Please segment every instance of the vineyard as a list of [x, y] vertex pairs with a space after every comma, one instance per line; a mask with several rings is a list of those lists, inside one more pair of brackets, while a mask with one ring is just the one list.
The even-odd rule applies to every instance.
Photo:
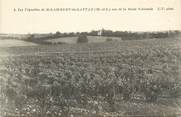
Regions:
[[180, 74], [181, 56], [179, 44], [181, 43], [179, 39], [156, 39], [150, 40], [139, 40], [115, 42], [95, 43], [85, 44], [46, 45], [27, 47], [22, 47], [0, 48], [0, 75], [0, 106], [0, 114], [4, 117], [86, 117], [123, 117], [127, 116], [138, 117], [177, 117], [181, 112], [181, 79]]

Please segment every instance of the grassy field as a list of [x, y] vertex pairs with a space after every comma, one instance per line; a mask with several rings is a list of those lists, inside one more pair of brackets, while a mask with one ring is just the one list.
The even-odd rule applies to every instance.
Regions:
[[130, 40], [117, 42], [115, 41], [98, 43], [76, 44], [49, 45], [8, 47], [3, 47], [0, 49], [0, 53], [6, 53], [4, 57], [0, 55], [0, 71], [1, 91], [0, 100], [2, 107], [0, 112], [6, 112], [5, 117], [15, 116], [24, 117], [32, 116], [33, 117], [66, 117], [72, 116], [77, 117], [81, 116], [86, 117], [107, 117], [111, 116], [116, 117], [133, 116], [172, 117], [177, 117], [181, 110], [181, 99], [180, 101], [181, 78], [180, 74], [181, 56], [180, 49], [181, 39], [150, 39], [148, 40]]
[[0, 47], [14, 47], [27, 46], [36, 46], [37, 44], [29, 42], [27, 42], [22, 40], [8, 39], [0, 39]]
[[[97, 36], [87, 36], [88, 40], [88, 43], [100, 43], [105, 42], [108, 40], [106, 39], [111, 39], [113, 41], [121, 41], [121, 38], [117, 37], [111, 37]], [[64, 37], [60, 38], [54, 39], [49, 39], [45, 41], [53, 43], [55, 44], [60, 42], [70, 44], [76, 44], [77, 42], [77, 38], [79, 37]]]
[[77, 42], [77, 38], [79, 37], [61, 37], [63, 38], [50, 39], [46, 40], [47, 42], [56, 43], [60, 42], [70, 44], [75, 44]]

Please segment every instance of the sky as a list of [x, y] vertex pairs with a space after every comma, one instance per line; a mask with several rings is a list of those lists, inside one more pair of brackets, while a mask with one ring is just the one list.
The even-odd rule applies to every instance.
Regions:
[[[105, 29], [125, 31], [151, 31], [174, 30], [181, 30], [181, 0], [0, 0], [0, 33], [22, 33], [20, 34], [29, 33], [48, 33], [52, 32], [53, 33], [57, 31], [64, 32], [78, 32], [96, 30], [104, 28]], [[97, 11], [93, 12], [66, 12], [58, 11], [60, 12], [54, 11], [49, 12], [41, 11], [33, 11], [29, 12], [25, 11], [18, 12], [13, 10], [18, 8], [22, 9], [29, 8], [34, 9], [34, 8], [38, 9], [45, 8], [153, 8], [153, 11], [121, 11], [101, 12]], [[173, 8], [173, 10], [167, 10], [159, 11], [156, 9], [161, 7], [168, 8]]]

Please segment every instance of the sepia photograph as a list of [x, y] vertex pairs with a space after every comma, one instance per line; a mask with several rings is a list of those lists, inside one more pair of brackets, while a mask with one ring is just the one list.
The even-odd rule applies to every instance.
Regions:
[[29, 1], [21, 0], [0, 0], [0, 117], [181, 117], [181, 18], [181, 0], [75, 0], [33, 0]]

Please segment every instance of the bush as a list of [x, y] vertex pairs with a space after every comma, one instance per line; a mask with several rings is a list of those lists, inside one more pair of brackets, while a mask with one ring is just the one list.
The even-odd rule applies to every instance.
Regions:
[[106, 41], [109, 41], [107, 42], [112, 41], [114, 40], [111, 38], [107, 38]]
[[80, 34], [77, 40], [77, 43], [87, 43], [88, 41], [88, 39], [86, 35], [85, 34], [81, 34], [81, 36]]

